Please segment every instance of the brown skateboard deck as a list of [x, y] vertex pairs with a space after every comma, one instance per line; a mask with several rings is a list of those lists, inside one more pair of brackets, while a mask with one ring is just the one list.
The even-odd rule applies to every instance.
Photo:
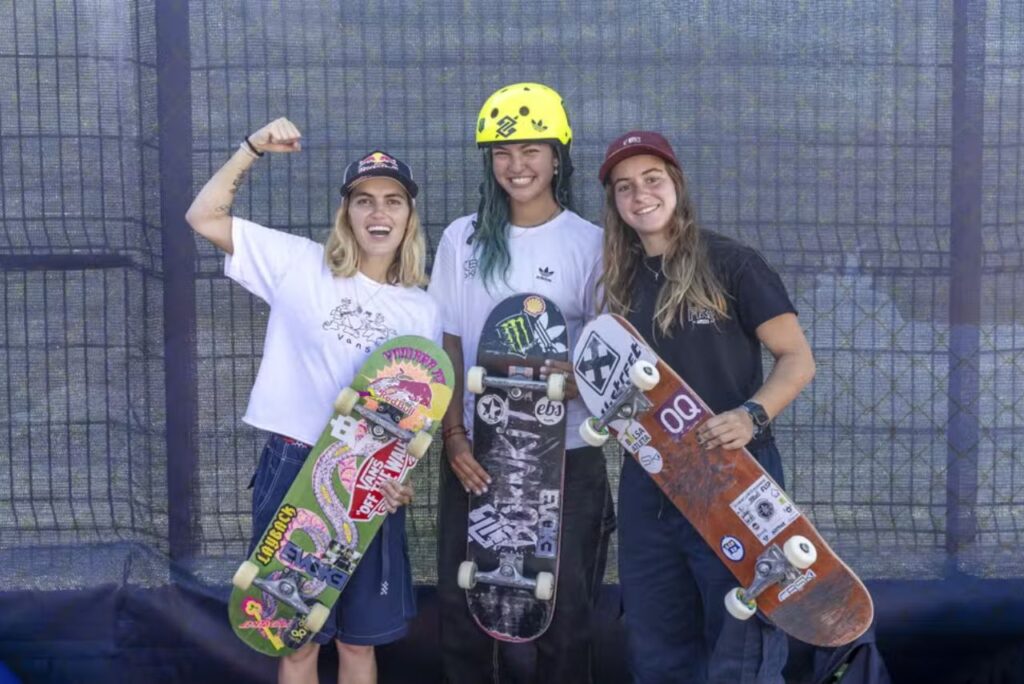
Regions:
[[459, 566], [458, 585], [466, 590], [470, 612], [480, 627], [495, 639], [517, 643], [537, 638], [547, 629], [554, 612], [561, 524], [566, 409], [562, 401], [564, 375], [554, 375], [547, 382], [537, 379], [544, 359], [569, 360], [565, 320], [555, 304], [539, 295], [521, 294], [503, 300], [492, 311], [483, 327], [475, 365], [466, 375], [466, 388], [477, 395], [473, 426], [473, 455], [493, 479], [489, 489], [480, 496], [470, 495], [466, 561]]
[[581, 426], [581, 435], [591, 444], [603, 443], [610, 432], [639, 463], [706, 541], [741, 584], [723, 598], [731, 615], [744, 620], [759, 611], [783, 631], [806, 643], [831, 648], [852, 642], [867, 630], [873, 619], [873, 602], [863, 583], [832, 550], [803, 513], [746, 449], [703, 448], [696, 441], [696, 428], [714, 414], [700, 397], [646, 345], [641, 335], [621, 316], [604, 314], [585, 326], [574, 351], [574, 366], [580, 396], [594, 417]]

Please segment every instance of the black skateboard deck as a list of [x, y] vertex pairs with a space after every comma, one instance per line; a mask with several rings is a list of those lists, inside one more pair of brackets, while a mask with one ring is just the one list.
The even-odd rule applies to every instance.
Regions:
[[517, 643], [534, 639], [544, 633], [554, 613], [561, 525], [566, 408], [563, 402], [564, 376], [559, 373], [541, 382], [538, 373], [545, 359], [568, 360], [568, 341], [565, 320], [555, 304], [536, 294], [520, 294], [504, 300], [493, 309], [483, 327], [476, 364], [466, 375], [466, 388], [476, 395], [473, 429], [473, 454], [492, 478], [488, 491], [480, 496], [470, 495], [466, 561], [460, 566], [458, 582], [467, 592], [469, 610], [480, 627], [494, 638]]

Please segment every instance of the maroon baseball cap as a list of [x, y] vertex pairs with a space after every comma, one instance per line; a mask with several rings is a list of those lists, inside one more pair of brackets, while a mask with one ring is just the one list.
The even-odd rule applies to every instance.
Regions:
[[636, 155], [649, 154], [657, 156], [677, 167], [680, 165], [670, 144], [663, 136], [658, 133], [650, 131], [630, 131], [617, 138], [608, 146], [605, 157], [598, 174], [601, 183], [605, 184], [612, 169], [620, 162]]

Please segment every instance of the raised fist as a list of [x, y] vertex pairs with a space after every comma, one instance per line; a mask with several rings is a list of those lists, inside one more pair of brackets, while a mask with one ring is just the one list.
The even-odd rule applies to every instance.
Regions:
[[293, 123], [286, 118], [282, 117], [267, 124], [249, 136], [250, 143], [260, 152], [298, 152], [301, 148], [301, 133]]

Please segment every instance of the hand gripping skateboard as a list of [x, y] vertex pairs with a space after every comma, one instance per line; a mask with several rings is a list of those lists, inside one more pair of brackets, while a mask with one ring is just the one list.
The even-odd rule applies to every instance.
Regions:
[[753, 616], [758, 609], [780, 629], [809, 644], [833, 648], [854, 641], [872, 624], [873, 604], [865, 586], [824, 541], [809, 520], [747, 450], [704, 449], [696, 442], [696, 428], [714, 414], [699, 396], [647, 346], [637, 331], [618, 315], [600, 315], [584, 328], [574, 352], [574, 367], [581, 398], [594, 416], [581, 426], [581, 436], [592, 445], [603, 444], [611, 431], [695, 528], [742, 585], [723, 596], [728, 612], [740, 620]]
[[560, 538], [565, 440], [564, 374], [553, 374], [545, 381], [539, 380], [539, 371], [545, 359], [568, 360], [567, 333], [564, 318], [554, 303], [536, 294], [520, 294], [504, 300], [493, 309], [483, 326], [476, 362], [466, 375], [466, 388], [476, 395], [473, 428], [473, 455], [493, 479], [488, 491], [480, 496], [470, 495], [466, 561], [459, 566], [458, 585], [466, 590], [470, 612], [480, 627], [496, 639], [513, 642], [533, 640], [545, 631], [554, 612]]
[[404, 480], [428, 449], [453, 392], [453, 370], [449, 358], [437, 345], [421, 337], [405, 336], [392, 339], [369, 356], [350, 386], [342, 389], [335, 402], [335, 411], [249, 559], [241, 564], [233, 579], [234, 588], [229, 601], [229, 619], [236, 634], [253, 649], [272, 656], [286, 655], [307, 643], [322, 626], [387, 514], [380, 486], [385, 479]]

